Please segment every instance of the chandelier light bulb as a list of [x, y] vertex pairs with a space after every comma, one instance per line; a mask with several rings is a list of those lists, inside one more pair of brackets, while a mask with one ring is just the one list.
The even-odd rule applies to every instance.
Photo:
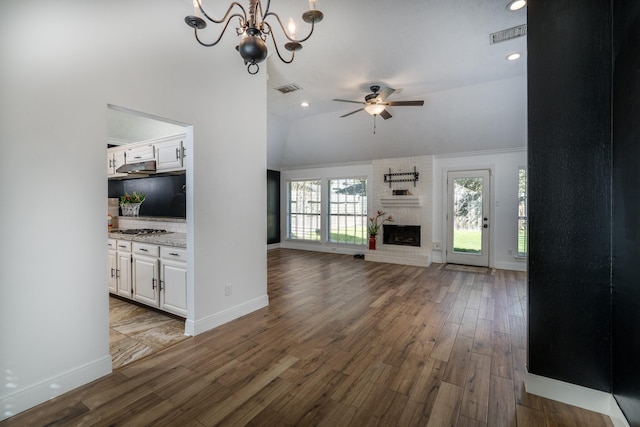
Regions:
[[288, 22], [288, 26], [289, 34], [290, 38], [295, 39], [296, 30], [296, 26], [294, 21], [293, 21], [292, 17], [290, 17]]

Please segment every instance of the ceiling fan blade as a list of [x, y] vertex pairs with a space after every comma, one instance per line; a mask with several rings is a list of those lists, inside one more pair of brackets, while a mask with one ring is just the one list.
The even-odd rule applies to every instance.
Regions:
[[333, 99], [333, 101], [343, 102], [354, 103], [361, 104], [365, 104], [365, 103], [360, 101], [356, 101], [340, 99]]
[[385, 109], [379, 114], [382, 118], [386, 120], [392, 117], [392, 115]]
[[393, 106], [423, 106], [425, 101], [421, 100], [419, 101], [400, 101], [384, 102], [384, 105]]
[[379, 93], [378, 98], [383, 101], [394, 92], [395, 92], [395, 89], [388, 87], [386, 87]]
[[361, 111], [364, 110], [364, 107], [359, 109], [343, 115], [339, 117], [341, 118], [346, 117]]

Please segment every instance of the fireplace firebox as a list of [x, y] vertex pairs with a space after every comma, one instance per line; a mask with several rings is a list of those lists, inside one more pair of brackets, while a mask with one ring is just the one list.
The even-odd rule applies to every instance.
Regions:
[[401, 225], [383, 224], [383, 243], [387, 245], [396, 245], [420, 247], [421, 243], [420, 234], [421, 236], [421, 227], [414, 225]]

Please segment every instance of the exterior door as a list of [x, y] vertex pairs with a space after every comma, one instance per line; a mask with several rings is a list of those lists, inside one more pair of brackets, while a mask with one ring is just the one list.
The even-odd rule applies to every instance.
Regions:
[[447, 243], [446, 262], [450, 263], [489, 267], [489, 241], [490, 197], [490, 170], [473, 170], [471, 171], [454, 171], [448, 172], [447, 181], [448, 204], [447, 211]]

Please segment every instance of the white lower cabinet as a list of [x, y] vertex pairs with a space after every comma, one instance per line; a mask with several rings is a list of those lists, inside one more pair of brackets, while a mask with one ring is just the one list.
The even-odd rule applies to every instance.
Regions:
[[113, 249], [111, 248], [111, 244], [108, 244], [109, 247], [108, 252], [108, 263], [107, 267], [108, 281], [108, 288], [110, 293], [117, 294], [117, 252], [115, 248], [115, 239], [113, 242]]
[[109, 238], [108, 264], [109, 282], [109, 291], [111, 292], [183, 317], [187, 315], [187, 300], [186, 296], [187, 282], [186, 249], [161, 246], [137, 242], [117, 241]]
[[108, 239], [108, 286], [109, 292], [128, 298], [132, 298], [131, 289], [131, 242], [112, 239]]
[[186, 251], [182, 249], [178, 249], [170, 247], [160, 247], [160, 308], [164, 310], [181, 316], [186, 317], [187, 313], [186, 295], [187, 281]]
[[133, 296], [134, 300], [156, 307], [160, 307], [159, 296], [159, 289], [158, 270], [159, 262], [158, 258], [159, 254], [159, 246], [134, 242], [132, 250], [133, 254], [132, 274], [133, 282]]

